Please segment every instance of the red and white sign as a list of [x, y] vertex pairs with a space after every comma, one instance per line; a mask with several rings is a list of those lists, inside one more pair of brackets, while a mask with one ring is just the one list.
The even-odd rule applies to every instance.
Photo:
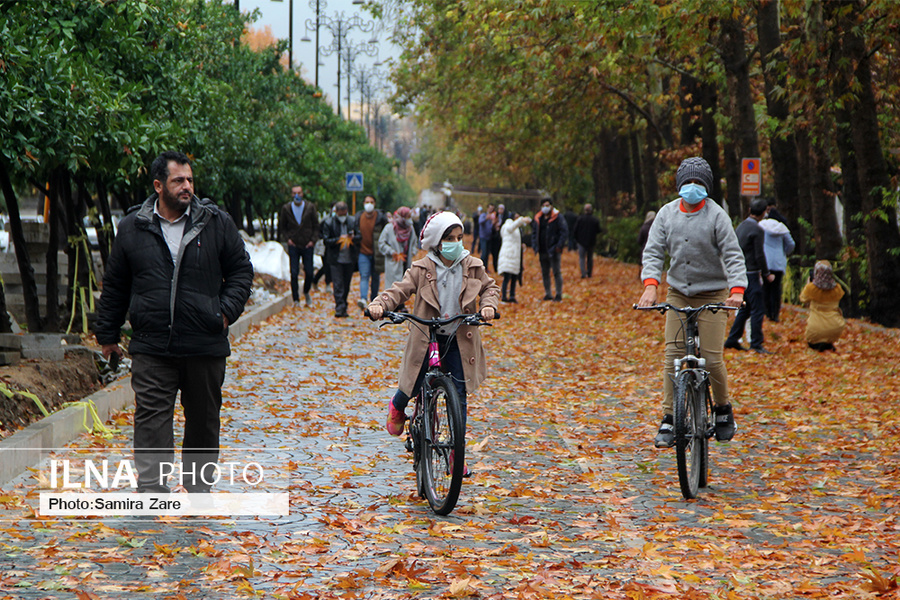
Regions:
[[759, 158], [742, 158], [741, 177], [741, 189], [740, 194], [743, 196], [758, 196], [761, 192], [761, 162]]

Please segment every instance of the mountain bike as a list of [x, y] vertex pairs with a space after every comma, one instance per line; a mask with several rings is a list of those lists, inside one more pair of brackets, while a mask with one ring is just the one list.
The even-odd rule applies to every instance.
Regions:
[[[718, 303], [705, 304], [697, 308], [690, 307], [678, 308], [666, 302], [647, 307], [632, 306], [638, 310], [656, 310], [663, 314], [670, 310], [676, 311], [679, 315], [685, 347], [685, 355], [674, 360], [675, 373], [673, 377], [674, 389], [674, 430], [677, 468], [681, 492], [686, 499], [696, 499], [699, 489], [708, 486], [709, 440], [715, 434], [715, 423], [711, 416], [714, 408], [710, 388], [709, 373], [706, 369], [706, 360], [700, 356], [699, 347], [698, 316], [705, 310], [715, 313], [721, 310], [737, 310], [737, 308]], [[680, 333], [675, 339], [680, 339]]]
[[438, 340], [438, 330], [457, 321], [470, 326], [490, 325], [478, 314], [463, 314], [445, 319], [423, 319], [412, 314], [384, 311], [384, 317], [387, 321], [379, 325], [400, 324], [408, 320], [416, 327], [428, 327], [429, 342], [427, 355], [428, 367], [419, 392], [414, 401], [413, 413], [409, 420], [407, 447], [413, 454], [413, 466], [416, 477], [418, 495], [427, 499], [433, 511], [440, 515], [447, 515], [452, 511], [458, 500], [465, 468], [465, 437], [463, 408], [452, 376], [442, 370], [440, 346]]

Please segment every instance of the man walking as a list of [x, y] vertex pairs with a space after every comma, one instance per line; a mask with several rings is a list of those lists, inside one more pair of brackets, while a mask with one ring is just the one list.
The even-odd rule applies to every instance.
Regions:
[[366, 306], [378, 295], [380, 284], [380, 274], [384, 269], [384, 257], [380, 252], [376, 252], [377, 243], [382, 231], [387, 223], [387, 219], [383, 212], [375, 208], [375, 198], [369, 194], [365, 198], [363, 211], [356, 215], [360, 238], [358, 265], [360, 276], [360, 297], [357, 303], [361, 310], [365, 310]]
[[341, 201], [335, 204], [335, 214], [324, 221], [321, 226], [321, 233], [326, 249], [326, 255], [332, 278], [332, 286], [335, 303], [335, 318], [348, 318], [347, 305], [347, 300], [354, 270], [358, 260], [360, 237], [355, 218], [348, 215], [348, 208], [345, 202]]
[[575, 222], [573, 234], [577, 244], [581, 278], [591, 278], [593, 269], [594, 248], [596, 243], [596, 239], [601, 229], [599, 220], [593, 214], [593, 209], [592, 204], [588, 203], [583, 206], [583, 214], [579, 216]]
[[[543, 200], [540, 212], [534, 219], [532, 235], [532, 247], [539, 256], [545, 293], [543, 300], [562, 301], [561, 255], [568, 241], [568, 228], [565, 220], [558, 210], [554, 209], [552, 199], [548, 198]], [[555, 277], [556, 293], [555, 297], [551, 293], [550, 269]]]
[[765, 198], [755, 198], [750, 204], [750, 216], [737, 226], [736, 232], [740, 246], [744, 254], [748, 284], [744, 296], [744, 304], [739, 310], [723, 347], [739, 350], [746, 350], [739, 342], [748, 319], [751, 327], [750, 348], [759, 354], [771, 354], [763, 346], [763, 321], [765, 313], [765, 306], [763, 294], [763, 279], [770, 282], [774, 281], [774, 275], [769, 272], [764, 249], [764, 231], [759, 223], [765, 217], [767, 206]]
[[290, 271], [290, 279], [292, 298], [295, 303], [299, 303], [299, 287], [298, 282], [300, 262], [302, 258], [304, 273], [304, 284], [303, 289], [306, 306], [310, 306], [311, 302], [310, 293], [314, 278], [313, 256], [315, 244], [318, 238], [319, 223], [315, 205], [304, 200], [302, 186], [296, 184], [292, 189], [292, 200], [283, 206], [279, 218], [279, 239], [286, 243], [289, 257]]
[[134, 438], [135, 463], [138, 476], [138, 493], [169, 492], [168, 483], [161, 471], [161, 462], [174, 462], [174, 414], [176, 395], [180, 390], [185, 419], [182, 458], [182, 484], [188, 492], [208, 492], [217, 475], [222, 387], [229, 350], [228, 326], [240, 316], [251, 291], [253, 268], [232, 218], [209, 200], [195, 197], [191, 163], [184, 153], [169, 151], [156, 158], [150, 168], [155, 193], [121, 220], [106, 269], [94, 332], [105, 357], [124, 354], [119, 347], [120, 329], [128, 315], [133, 331], [129, 349], [132, 356], [132, 385], [135, 395]]

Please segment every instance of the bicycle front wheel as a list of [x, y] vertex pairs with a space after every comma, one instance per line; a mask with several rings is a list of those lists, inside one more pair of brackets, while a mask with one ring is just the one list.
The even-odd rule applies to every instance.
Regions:
[[443, 374], [432, 379], [430, 398], [426, 401], [425, 426], [425, 438], [423, 446], [423, 454], [426, 496], [432, 509], [437, 515], [448, 515], [457, 503], [462, 483], [464, 466], [465, 438], [460, 402], [456, 388], [451, 379]]
[[687, 499], [696, 499], [701, 480], [706, 481], [706, 474], [701, 472], [708, 468], [706, 428], [706, 409], [696, 374], [690, 371], [682, 371], [677, 376], [674, 387], [675, 439], [677, 470], [682, 494]]

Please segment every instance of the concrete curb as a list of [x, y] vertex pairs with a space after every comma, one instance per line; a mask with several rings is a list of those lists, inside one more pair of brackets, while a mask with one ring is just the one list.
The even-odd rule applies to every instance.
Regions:
[[[0, 441], [0, 484], [7, 483], [48, 456], [52, 450], [66, 445], [93, 425], [93, 418], [90, 413], [87, 402], [92, 402], [100, 420], [105, 423], [111, 414], [133, 403], [134, 397], [128, 375], [81, 400], [86, 404], [70, 406], [54, 413]], [[270, 302], [252, 309], [229, 327], [229, 338], [233, 344], [253, 326], [280, 312], [288, 305], [291, 299], [289, 293]]]

